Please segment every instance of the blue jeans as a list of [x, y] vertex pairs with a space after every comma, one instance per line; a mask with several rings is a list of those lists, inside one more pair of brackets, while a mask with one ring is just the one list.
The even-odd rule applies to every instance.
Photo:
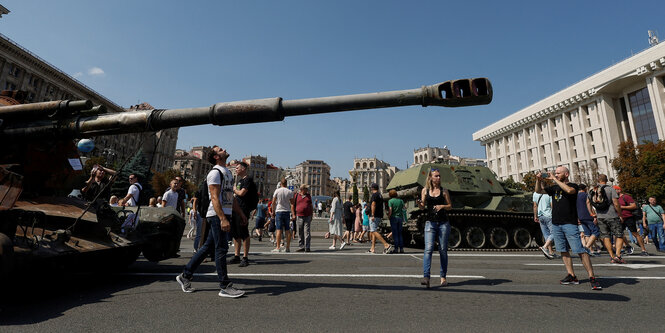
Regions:
[[663, 223], [659, 223], [655, 224], [648, 224], [649, 230], [649, 237], [653, 242], [656, 247], [659, 251], [665, 251], [665, 232], [663, 228]]
[[400, 217], [390, 217], [390, 222], [392, 234], [392, 236], [394, 240], [394, 245], [396, 249], [403, 249], [404, 245], [403, 237], [402, 233], [403, 225], [403, 219]]
[[550, 241], [553, 239], [552, 232], [552, 217], [546, 216], [542, 216], [542, 215], [538, 217], [540, 222], [539, 224], [545, 241]]
[[553, 228], [552, 232], [557, 252], [571, 252], [575, 254], [578, 254], [586, 252], [583, 247], [580, 237], [580, 232], [577, 224], [564, 224], [560, 225], [552, 224]]
[[437, 239], [439, 244], [438, 249], [440, 256], [440, 277], [446, 278], [448, 261], [447, 251], [448, 241], [450, 233], [450, 225], [448, 221], [444, 222], [438, 222], [426, 221], [425, 228], [425, 233], [424, 237], [425, 241], [425, 246], [423, 262], [423, 275], [426, 279], [430, 277], [431, 261], [435, 243]]
[[275, 216], [276, 224], [276, 230], [282, 230], [289, 231], [290, 229], [290, 212], [276, 212]]
[[196, 251], [199, 247], [199, 245], [201, 237], [202, 229], [202, 222], [203, 220], [198, 212], [196, 214], [196, 233], [194, 241], [194, 248]]
[[[227, 273], [227, 265], [225, 257], [228, 251], [227, 232], [221, 231], [221, 223], [218, 216], [207, 217], [208, 224], [210, 231], [207, 238], [204, 243], [194, 255], [187, 264], [183, 272], [184, 277], [188, 279], [192, 278], [194, 272], [207, 256], [208, 256], [209, 252], [214, 251], [215, 257], [215, 264], [221, 288], [224, 288], [231, 282]], [[230, 222], [231, 216], [227, 214], [227, 218]]]

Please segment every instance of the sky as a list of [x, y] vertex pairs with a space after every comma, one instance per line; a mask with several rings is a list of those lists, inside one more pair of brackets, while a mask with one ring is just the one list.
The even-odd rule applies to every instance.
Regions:
[[485, 158], [484, 146], [472, 139], [472, 133], [649, 47], [647, 30], [661, 31], [665, 41], [664, 1], [372, 1], [203, 1], [137, 0], [92, 1], [0, 0], [12, 12], [0, 18], [1, 33], [124, 108], [146, 101], [157, 108], [203, 107], [222, 102], [278, 97], [286, 100], [417, 88], [453, 79], [488, 77], [492, 83], [495, 97], [490, 105], [455, 108], [425, 107], [417, 106], [291, 117], [280, 122], [226, 126], [203, 125], [179, 129], [177, 148], [218, 145], [226, 148], [235, 160], [251, 154], [268, 156], [268, 162], [281, 167], [293, 167], [307, 159], [322, 160], [331, 166], [331, 175], [346, 178], [355, 158], [376, 157], [404, 170], [412, 160], [414, 149], [427, 146], [448, 147], [455, 156]]

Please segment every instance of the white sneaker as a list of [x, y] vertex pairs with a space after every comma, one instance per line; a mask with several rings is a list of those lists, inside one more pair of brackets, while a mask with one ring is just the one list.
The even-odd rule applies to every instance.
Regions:
[[345, 242], [343, 242], [340, 247], [340, 251], [341, 250], [348, 244]]
[[335, 250], [336, 249], [334, 245], [332, 245], [328, 248], [331, 250]]
[[285, 247], [280, 247], [279, 250], [279, 252], [285, 252], [286, 248], [285, 250]]
[[277, 253], [281, 252], [280, 249], [276, 248], [275, 247], [272, 251], [271, 249], [271, 253]]
[[191, 287], [191, 283], [190, 279], [185, 278], [183, 274], [182, 273], [177, 276], [176, 277], [176, 281], [180, 284], [182, 291], [186, 293], [190, 293], [194, 291], [195, 289]]

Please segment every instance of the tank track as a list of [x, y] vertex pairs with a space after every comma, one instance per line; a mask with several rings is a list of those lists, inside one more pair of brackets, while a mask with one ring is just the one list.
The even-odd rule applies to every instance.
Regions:
[[[529, 213], [500, 211], [453, 209], [448, 214], [451, 224], [451, 234], [449, 240], [449, 249], [453, 251], [479, 251], [502, 252], [533, 251], [537, 250], [537, 245], [542, 244], [542, 235], [538, 224], [533, 222], [533, 215]], [[423, 243], [424, 215], [416, 215], [407, 223], [406, 232], [412, 236], [405, 235], [405, 240], [413, 239], [418, 243]]]

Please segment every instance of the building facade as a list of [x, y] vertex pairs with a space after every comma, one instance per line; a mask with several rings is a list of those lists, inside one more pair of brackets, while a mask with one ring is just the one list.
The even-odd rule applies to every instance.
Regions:
[[174, 155], [172, 168], [179, 171], [187, 181], [194, 184], [198, 184], [205, 180], [209, 171], [212, 169], [213, 165], [207, 161], [207, 154], [212, 148], [200, 146], [192, 148], [189, 152], [181, 149], [177, 149]]
[[358, 188], [361, 189], [365, 186], [369, 188], [372, 183], [377, 183], [379, 187], [379, 191], [383, 192], [394, 175], [399, 169], [383, 161], [376, 158], [355, 158], [353, 164], [354, 168], [349, 171], [353, 181], [357, 184]]
[[321, 160], [307, 160], [295, 166], [295, 174], [294, 178], [300, 179], [300, 184], [306, 184], [309, 186], [310, 194], [313, 196], [332, 196], [332, 186], [330, 178], [330, 166]]
[[437, 147], [430, 147], [429, 145], [426, 147], [414, 149], [413, 156], [413, 162], [412, 167], [418, 165], [426, 163], [430, 163], [434, 162], [438, 160], [447, 160], [451, 156], [450, 151], [445, 145], [443, 148]]
[[[26, 92], [26, 102], [30, 103], [57, 100], [78, 100], [85, 99], [90, 100], [96, 105], [104, 105], [109, 113], [122, 112], [126, 110], [21, 46], [4, 35], [0, 34], [0, 90], [20, 90]], [[94, 138], [95, 148], [88, 156], [103, 156], [111, 163], [121, 164], [137, 151], [138, 143], [143, 142], [142, 148], [148, 162], [153, 161], [152, 168], [157, 171], [163, 171], [171, 167], [177, 139], [178, 128], [163, 131], [117, 135], [99, 136]], [[136, 108], [145, 107], [145, 105], [140, 105]]]
[[520, 182], [526, 173], [544, 169], [551, 170], [560, 165], [570, 168], [572, 181], [592, 181], [596, 173], [604, 173], [616, 178], [616, 173], [611, 166], [611, 160], [617, 157], [618, 145], [622, 142], [628, 140], [638, 143], [665, 139], [665, 44], [657, 44], [571, 86], [529, 106], [474, 133], [472, 138], [485, 146], [488, 165], [501, 179], [511, 177]]

